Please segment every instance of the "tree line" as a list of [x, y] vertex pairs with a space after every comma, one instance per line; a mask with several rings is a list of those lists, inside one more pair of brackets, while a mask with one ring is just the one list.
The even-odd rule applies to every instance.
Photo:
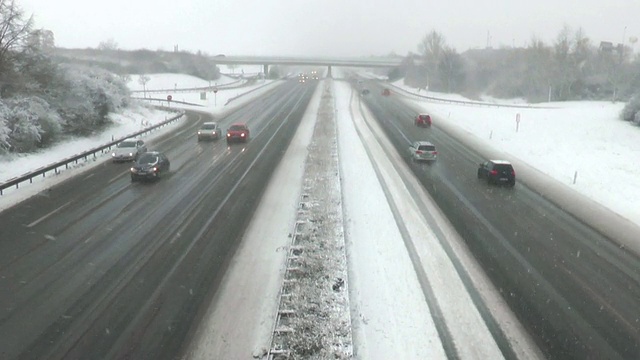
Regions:
[[631, 47], [624, 44], [614, 44], [606, 42], [594, 43], [582, 29], [573, 30], [567, 26], [561, 29], [553, 43], [548, 44], [534, 36], [525, 46], [477, 49], [471, 49], [461, 54], [447, 44], [444, 35], [434, 30], [426, 34], [418, 45], [418, 53], [411, 53], [405, 57], [401, 68], [389, 75], [398, 78], [404, 76], [406, 84], [436, 91], [461, 93], [468, 96], [477, 97], [483, 94], [501, 98], [524, 98], [531, 102], [582, 100], [627, 100], [640, 90], [640, 60]]

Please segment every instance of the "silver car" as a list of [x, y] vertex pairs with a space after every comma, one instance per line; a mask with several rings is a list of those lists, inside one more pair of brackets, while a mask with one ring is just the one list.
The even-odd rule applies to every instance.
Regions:
[[408, 150], [412, 160], [415, 161], [426, 161], [430, 163], [436, 161], [438, 153], [434, 144], [426, 141], [416, 141], [410, 145]]
[[112, 161], [115, 162], [129, 161], [133, 161], [137, 160], [139, 156], [147, 151], [146, 145], [143, 140], [139, 139], [127, 139], [117, 144], [117, 146], [113, 149], [112, 154]]
[[216, 122], [204, 122], [200, 128], [197, 132], [197, 137], [198, 141], [205, 140], [216, 140], [220, 138], [221, 130], [219, 126]]

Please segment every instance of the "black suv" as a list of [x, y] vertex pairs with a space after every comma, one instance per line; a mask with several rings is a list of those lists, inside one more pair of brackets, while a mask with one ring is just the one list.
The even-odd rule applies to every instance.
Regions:
[[486, 179], [488, 184], [504, 184], [511, 187], [515, 186], [516, 178], [515, 171], [512, 166], [508, 161], [500, 160], [490, 160], [480, 164], [477, 173], [478, 179]]

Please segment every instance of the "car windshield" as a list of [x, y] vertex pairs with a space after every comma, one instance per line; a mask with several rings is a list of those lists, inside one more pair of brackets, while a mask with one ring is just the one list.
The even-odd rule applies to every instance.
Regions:
[[229, 130], [234, 131], [241, 131], [246, 129], [247, 128], [241, 125], [233, 125], [231, 126], [230, 126]]
[[205, 124], [200, 128], [203, 130], [213, 130], [217, 128], [217, 125], [215, 124]]
[[116, 146], [119, 148], [127, 148], [136, 147], [136, 141], [122, 141]]
[[154, 164], [157, 162], [158, 162], [159, 157], [157, 155], [153, 154], [144, 154], [139, 158], [138, 163], [139, 164], [143, 165], [148, 164]]

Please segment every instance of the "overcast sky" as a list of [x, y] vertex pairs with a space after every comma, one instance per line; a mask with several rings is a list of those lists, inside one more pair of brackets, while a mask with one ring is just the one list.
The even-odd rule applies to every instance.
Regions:
[[[597, 46], [600, 41], [627, 42], [640, 34], [640, 0], [394, 0], [107, 0], [15, 0], [27, 13], [34, 15], [35, 27], [53, 30], [57, 46], [68, 48], [97, 47], [100, 42], [112, 39], [123, 49], [172, 50], [176, 44], [181, 50], [202, 51], [210, 54], [245, 55], [359, 56], [384, 55], [394, 52], [401, 55], [418, 51], [418, 42], [433, 28], [445, 36], [447, 44], [462, 52], [470, 48], [510, 46], [522, 46], [535, 35], [548, 43], [552, 42], [565, 23], [573, 29], [581, 27]], [[635, 50], [640, 52], [640, 44], [635, 43]]]

